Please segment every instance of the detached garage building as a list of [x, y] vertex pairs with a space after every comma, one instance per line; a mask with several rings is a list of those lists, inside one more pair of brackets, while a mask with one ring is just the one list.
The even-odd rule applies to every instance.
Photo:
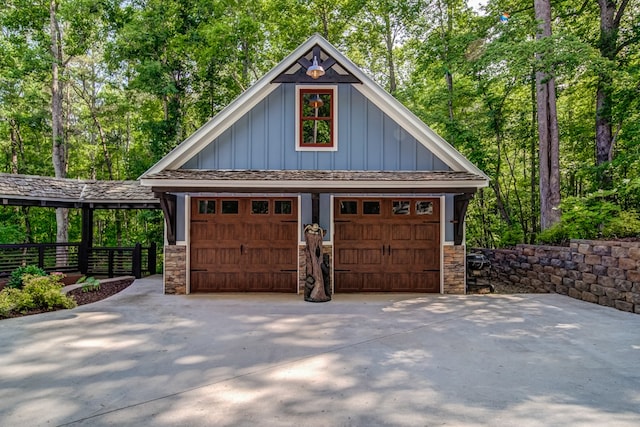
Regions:
[[319, 35], [315, 35], [142, 176], [141, 185], [150, 186], [161, 202], [165, 217], [166, 233], [164, 282], [166, 293], [227, 292], [301, 292], [304, 286], [303, 230], [306, 224], [317, 223], [325, 230], [324, 252], [329, 256], [333, 292], [410, 292], [465, 293], [464, 217], [468, 203], [476, 190], [489, 184], [487, 176], [379, 86]]

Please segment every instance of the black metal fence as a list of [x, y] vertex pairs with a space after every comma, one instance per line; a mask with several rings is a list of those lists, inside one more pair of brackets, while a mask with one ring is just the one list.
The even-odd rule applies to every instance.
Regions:
[[145, 275], [155, 274], [157, 267], [157, 246], [154, 242], [147, 248], [138, 243], [133, 247], [94, 247], [84, 250], [79, 243], [56, 243], [52, 244], [0, 244], [0, 277], [9, 275], [12, 271], [21, 266], [35, 265], [47, 271], [71, 272], [76, 271], [89, 275], [114, 277], [121, 275], [132, 275], [139, 278]]

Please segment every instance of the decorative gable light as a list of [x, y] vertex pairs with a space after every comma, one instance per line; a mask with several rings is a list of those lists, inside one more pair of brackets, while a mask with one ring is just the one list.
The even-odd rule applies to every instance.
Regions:
[[325, 74], [325, 70], [322, 66], [318, 64], [317, 56], [314, 56], [312, 65], [307, 69], [306, 74], [312, 78], [313, 79], [317, 79]]

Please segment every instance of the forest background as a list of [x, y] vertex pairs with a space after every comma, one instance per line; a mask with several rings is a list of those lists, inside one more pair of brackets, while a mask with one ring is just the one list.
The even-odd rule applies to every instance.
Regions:
[[[633, 0], [490, 0], [482, 6], [461, 0], [182, 0], [6, 0], [0, 9], [0, 172], [88, 179], [135, 179], [256, 81], [312, 34], [318, 32], [491, 177], [490, 186], [476, 194], [467, 215], [467, 243], [473, 247], [501, 247], [523, 242], [564, 243], [570, 238], [619, 238], [640, 236], [640, 2]], [[37, 208], [0, 207], [0, 243], [80, 241], [81, 212]], [[95, 245], [162, 242], [162, 214], [158, 211], [97, 211]], [[67, 235], [60, 235], [59, 221], [68, 221]], [[545, 146], [546, 125], [555, 144]]]

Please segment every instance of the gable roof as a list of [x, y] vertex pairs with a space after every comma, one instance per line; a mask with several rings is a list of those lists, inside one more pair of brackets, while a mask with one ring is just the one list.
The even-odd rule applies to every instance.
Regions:
[[408, 109], [369, 77], [364, 72], [319, 34], [315, 34], [295, 50], [247, 90], [143, 174], [141, 178], [157, 174], [166, 170], [174, 170], [179, 168], [203, 149], [278, 87], [280, 83], [273, 83], [274, 79], [294, 66], [299, 59], [317, 46], [338, 62], [344, 70], [362, 82], [353, 86], [376, 105], [454, 171], [464, 171], [481, 177], [485, 180], [481, 186], [486, 186], [489, 178], [452, 146], [431, 129]]

